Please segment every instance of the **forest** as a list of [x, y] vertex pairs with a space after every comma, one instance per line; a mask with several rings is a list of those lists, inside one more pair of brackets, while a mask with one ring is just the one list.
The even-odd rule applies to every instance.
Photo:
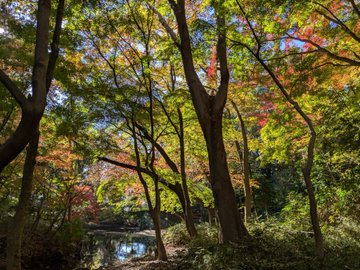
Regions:
[[75, 0], [0, 0], [0, 270], [76, 270], [158, 269], [169, 270], [211, 270], [360, 269], [360, 0]]

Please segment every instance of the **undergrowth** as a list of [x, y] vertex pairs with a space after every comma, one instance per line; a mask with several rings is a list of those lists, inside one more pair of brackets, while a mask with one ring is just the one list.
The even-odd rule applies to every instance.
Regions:
[[[204, 270], [271, 269], [277, 270], [294, 269], [298, 270], [319, 269], [329, 270], [348, 269], [360, 269], [360, 244], [357, 237], [359, 234], [359, 227], [357, 222], [345, 222], [335, 228], [332, 227], [324, 228], [325, 250], [325, 258], [320, 262], [314, 255], [314, 240], [312, 234], [306, 231], [299, 231], [275, 219], [258, 222], [253, 221], [247, 225], [252, 239], [246, 240], [239, 244], [217, 244], [217, 228], [211, 227], [207, 224], [203, 224], [198, 227], [199, 236], [187, 242], [186, 246], [187, 248], [178, 258], [179, 261], [175, 269], [179, 270], [198, 269]], [[178, 244], [183, 244], [188, 240], [185, 227], [181, 224], [168, 230], [165, 237], [167, 243]]]

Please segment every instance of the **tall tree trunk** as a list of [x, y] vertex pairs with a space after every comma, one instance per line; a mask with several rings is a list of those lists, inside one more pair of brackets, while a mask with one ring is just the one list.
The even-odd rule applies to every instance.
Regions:
[[310, 214], [315, 240], [315, 251], [317, 256], [321, 259], [324, 257], [324, 251], [323, 238], [319, 222], [317, 211], [317, 202], [315, 196], [313, 185], [311, 179], [311, 172], [314, 156], [314, 150], [315, 146], [316, 134], [311, 122], [310, 120], [311, 126], [310, 124], [311, 136], [308, 145], [308, 153], [306, 163], [303, 169], [303, 175], [306, 187], [308, 194], [310, 209]]
[[308, 148], [306, 160], [303, 169], [303, 174], [305, 185], [307, 190], [310, 208], [310, 216], [315, 238], [315, 253], [321, 260], [324, 256], [324, 251], [323, 238], [320, 226], [319, 221], [317, 210], [317, 204], [312, 183], [311, 178], [311, 173], [313, 162], [314, 156], [314, 152], [316, 137], [316, 132], [312, 121], [309, 116], [305, 113], [299, 105], [287, 92], [282, 84], [278, 79], [271, 69], [268, 67], [264, 61], [260, 59], [259, 61], [272, 78], [286, 99], [303, 119], [308, 127], [310, 132], [310, 138], [308, 144]]
[[[235, 143], [237, 151], [239, 156], [240, 162], [242, 162], [243, 168], [243, 173], [245, 201], [245, 205], [244, 218], [245, 222], [249, 220], [251, 218], [252, 200], [252, 195], [250, 183], [249, 173], [248, 168], [249, 170], [249, 164], [245, 165], [246, 163], [245, 159], [248, 159], [248, 154], [246, 158], [245, 155], [245, 146], [243, 150], [242, 151], [239, 141], [236, 140]], [[247, 170], [247, 173], [245, 173], [245, 170]]]
[[249, 235], [241, 219], [238, 209], [233, 188], [230, 180], [222, 134], [222, 116], [228, 92], [229, 74], [227, 63], [226, 32], [224, 1], [218, 1], [214, 2], [214, 6], [216, 15], [217, 31], [217, 57], [219, 61], [220, 81], [217, 91], [214, 95], [209, 95], [196, 72], [193, 59], [190, 36], [186, 18], [185, 1], [181, 0], [176, 1], [168, 0], [176, 18], [180, 40], [180, 44], [165, 24], [165, 27], [170, 34], [181, 53], [185, 76], [193, 102], [194, 107], [206, 141], [209, 160], [210, 177], [215, 204], [218, 214], [221, 227], [220, 242], [238, 242], [244, 237]]
[[[252, 195], [250, 183], [250, 172], [249, 153], [248, 140], [247, 136], [247, 132], [244, 120], [243, 119], [235, 102], [231, 101], [232, 104], [237, 114], [240, 123], [242, 136], [243, 140], [243, 151], [241, 151], [241, 149], [240, 145], [238, 141], [235, 141], [236, 146], [237, 150], [240, 160], [242, 159], [243, 162], [244, 188], [245, 198], [245, 213], [244, 218], [246, 222], [250, 217], [251, 219], [251, 208]], [[242, 158], [241, 157], [241, 152], [242, 154]]]
[[[195, 228], [189, 195], [188, 188], [186, 180], [185, 163], [185, 152], [184, 140], [183, 123], [182, 114], [180, 108], [178, 110], [178, 115], [180, 124], [179, 128], [172, 120], [164, 105], [159, 101], [169, 121], [174, 128], [179, 138], [180, 146], [180, 153], [181, 167], [180, 172], [176, 164], [170, 157], [162, 146], [152, 138], [145, 128], [138, 123], [135, 123], [136, 127], [140, 129], [143, 133], [144, 137], [151, 142], [164, 159], [167, 164], [172, 171], [177, 174], [180, 174], [182, 179], [181, 184], [177, 183], [173, 184], [166, 184], [171, 190], [175, 192], [178, 197], [182, 207], [184, 218], [185, 224], [190, 237], [197, 236], [196, 228]], [[155, 175], [155, 173], [152, 174]]]
[[49, 30], [49, 22], [51, 7], [51, 0], [39, 0], [38, 4], [36, 34], [36, 39], [32, 79], [32, 93], [31, 97], [27, 98], [11, 79], [0, 69], [0, 80], [12, 95], [21, 108], [22, 113], [20, 122], [14, 133], [2, 144], [0, 146], [0, 173], [21, 152], [35, 135], [46, 104], [46, 81], [48, 48]]
[[36, 159], [38, 146], [39, 136], [39, 132], [36, 132], [35, 136], [32, 139], [28, 147], [23, 171], [23, 175], [20, 194], [18, 203], [15, 215], [13, 219], [10, 224], [7, 236], [6, 263], [7, 270], [21, 270], [21, 242], [30, 200], [31, 200], [32, 189], [33, 179], [33, 174], [36, 163]]
[[317, 205], [313, 187], [311, 179], [311, 171], [313, 163], [315, 142], [316, 138], [316, 134], [315, 129], [313, 123], [311, 119], [302, 109], [299, 105], [290, 95], [286, 90], [284, 86], [278, 78], [270, 66], [261, 58], [260, 53], [262, 45], [257, 34], [246, 13], [238, 0], [236, 0], [237, 4], [240, 9], [251, 32], [257, 43], [257, 47], [258, 47], [256, 52], [248, 46], [242, 43], [240, 44], [246, 48], [256, 59], [268, 73], [283, 95], [286, 99], [293, 107], [300, 116], [302, 117], [310, 131], [310, 139], [308, 143], [308, 149], [305, 164], [303, 168], [303, 172], [304, 180], [308, 194], [309, 201], [310, 207], [310, 215], [315, 238], [315, 251], [317, 256], [321, 259], [324, 257], [324, 251], [323, 238], [319, 222], [317, 211]]
[[14, 217], [12, 226], [9, 229], [7, 237], [7, 270], [21, 269], [21, 244], [27, 211], [28, 206], [31, 198], [34, 168], [36, 164], [36, 159], [40, 133], [39, 130], [39, 123], [45, 109], [46, 103], [46, 96], [49, 90], [54, 75], [55, 65], [58, 57], [60, 36], [64, 11], [65, 0], [58, 0], [55, 25], [51, 46], [51, 51], [48, 58], [49, 23], [51, 8], [51, 0], [38, 0], [36, 40], [32, 80], [32, 96], [25, 98], [13, 82], [0, 70], [0, 80], [12, 94], [22, 109], [22, 116], [21, 121], [15, 132], [4, 144], [0, 146], [0, 173], [7, 164], [19, 154], [29, 141], [23, 172], [23, 177], [20, 196], [17, 209]]
[[197, 232], [194, 224], [190, 198], [186, 179], [185, 162], [185, 153], [184, 132], [183, 119], [182, 114], [180, 108], [178, 108], [177, 113], [178, 111], [178, 116], [180, 124], [179, 130], [180, 152], [181, 160], [180, 164], [181, 170], [182, 188], [184, 196], [185, 202], [185, 211], [184, 213], [186, 225], [190, 237], [195, 237], [197, 234]]
[[245, 237], [249, 235], [241, 219], [238, 207], [236, 202], [235, 195], [231, 182], [227, 163], [225, 151], [222, 134], [222, 114], [219, 118], [212, 117], [213, 120], [208, 127], [206, 135], [207, 149], [209, 154], [210, 172], [210, 179], [214, 198], [215, 206], [217, 210], [221, 229], [220, 243], [233, 242], [238, 242]]

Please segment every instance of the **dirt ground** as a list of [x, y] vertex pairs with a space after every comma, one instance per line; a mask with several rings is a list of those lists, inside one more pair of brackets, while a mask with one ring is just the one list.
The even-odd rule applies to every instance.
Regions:
[[168, 257], [168, 261], [166, 262], [155, 260], [150, 257], [146, 257], [134, 258], [128, 261], [121, 263], [116, 264], [110, 267], [102, 268], [102, 270], [170, 270], [175, 269], [177, 262], [176, 263], [177, 254], [185, 250], [183, 249], [185, 248], [168, 246], [166, 248]]

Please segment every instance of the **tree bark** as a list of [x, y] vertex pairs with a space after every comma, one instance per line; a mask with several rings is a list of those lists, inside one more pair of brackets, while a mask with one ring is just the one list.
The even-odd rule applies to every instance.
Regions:
[[182, 114], [180, 108], [178, 108], [179, 125], [179, 130], [180, 152], [181, 161], [180, 163], [181, 171], [182, 188], [185, 201], [184, 200], [185, 206], [185, 211], [184, 213], [186, 225], [190, 237], [194, 237], [198, 234], [197, 233], [193, 220], [193, 216], [191, 207], [191, 203], [186, 179], [186, 175], [185, 166], [186, 166], [185, 159], [185, 151], [184, 132], [183, 119]]
[[308, 153], [306, 163], [303, 169], [303, 175], [306, 187], [308, 194], [310, 209], [310, 214], [315, 240], [315, 253], [321, 260], [324, 256], [324, 251], [323, 238], [320, 226], [319, 221], [317, 210], [317, 202], [315, 196], [313, 185], [311, 179], [311, 172], [313, 163], [316, 134], [311, 122], [310, 120], [310, 124], [311, 136], [308, 145]]
[[7, 270], [21, 270], [21, 242], [30, 200], [31, 200], [32, 189], [33, 179], [33, 174], [36, 163], [37, 149], [38, 149], [39, 133], [37, 132], [31, 141], [28, 147], [27, 152], [24, 168], [20, 195], [15, 215], [12, 221], [10, 224], [7, 236], [6, 263]]
[[144, 189], [145, 195], [149, 210], [149, 212], [152, 218], [155, 230], [156, 236], [156, 241], [157, 249], [156, 256], [158, 260], [167, 261], [167, 256], [164, 244], [162, 238], [161, 234], [160, 211], [160, 195], [159, 184], [159, 180], [152, 167], [152, 179], [154, 180], [155, 190], [155, 204], [152, 203], [147, 183], [142, 174], [141, 167], [140, 153], [139, 152], [137, 138], [135, 130], [134, 119], [132, 119], [132, 125], [131, 129], [132, 133], [137, 166], [136, 166], [139, 179]]
[[[243, 151], [241, 151], [241, 149], [240, 145], [238, 141], [235, 141], [236, 146], [239, 156], [240, 160], [242, 159], [243, 165], [244, 184], [245, 202], [245, 209], [244, 220], [247, 221], [251, 218], [251, 213], [252, 195], [250, 183], [250, 173], [249, 152], [248, 141], [246, 128], [245, 123], [235, 102], [231, 101], [232, 104], [236, 112], [241, 126], [241, 130], [243, 141]], [[241, 157], [241, 152], [242, 154], [242, 158]]]
[[[181, 111], [182, 110], [178, 109], [178, 113], [179, 121], [182, 126], [178, 128], [172, 120], [166, 109], [160, 101], [160, 105], [161, 105], [169, 121], [174, 128], [179, 138], [180, 144], [180, 151], [181, 169], [180, 172], [176, 164], [170, 157], [162, 146], [150, 136], [144, 127], [139, 124], [140, 123], [135, 123], [136, 127], [142, 131], [144, 137], [151, 142], [164, 159], [167, 164], [172, 171], [177, 174], [180, 174], [182, 179], [182, 184], [175, 183], [174, 187], [169, 189], [174, 191], [177, 195], [182, 206], [184, 217], [185, 224], [190, 237], [193, 237], [197, 235], [197, 232], [194, 223], [192, 211], [191, 206], [191, 202], [189, 196], [188, 188], [186, 180], [185, 163], [184, 140], [182, 117]], [[184, 159], [184, 163], [182, 165], [182, 159]], [[180, 186], [181, 191], [178, 191]], [[181, 196], [179, 193], [181, 192]]]
[[212, 117], [213, 120], [206, 133], [207, 149], [209, 154], [210, 172], [210, 179], [214, 198], [215, 206], [217, 210], [222, 234], [220, 238], [220, 243], [233, 242], [238, 242], [245, 237], [249, 236], [247, 231], [241, 219], [238, 207], [236, 202], [235, 195], [230, 179], [223, 140], [222, 133], [222, 114], [219, 118]]
[[158, 209], [154, 209], [151, 211], [151, 215], [153, 220], [156, 238], [156, 246], [157, 250], [156, 251], [156, 255], [157, 259], [163, 261], [167, 261], [167, 255], [166, 251], [162, 238], [161, 233], [160, 214], [160, 210]]
[[28, 99], [25, 98], [10, 79], [2, 72], [0, 72], [0, 79], [13, 95], [21, 107], [22, 111], [22, 116], [21, 121], [15, 132], [0, 148], [0, 171], [18, 155], [30, 140], [24, 166], [22, 183], [20, 196], [16, 212], [7, 236], [7, 270], [14, 270], [21, 269], [21, 244], [27, 210], [31, 199], [34, 168], [35, 170], [37, 152], [40, 134], [39, 129], [39, 124], [46, 106], [46, 97], [49, 90], [54, 73], [56, 61], [59, 53], [59, 43], [63, 17], [65, 0], [59, 0], [57, 8], [55, 28], [51, 45], [51, 50], [49, 58], [47, 58], [48, 50], [49, 28], [49, 23], [51, 7], [51, 0], [39, 0], [38, 5], [36, 42], [32, 83], [32, 90], [33, 96]]
[[313, 163], [314, 156], [314, 152], [316, 136], [316, 132], [313, 123], [311, 119], [302, 109], [296, 101], [292, 98], [274, 72], [268, 64], [261, 58], [260, 53], [262, 45], [255, 30], [252, 25], [246, 13], [242, 7], [239, 1], [237, 0], [237, 4], [245, 18], [247, 24], [251, 31], [253, 36], [257, 43], [257, 47], [258, 47], [256, 52], [247, 45], [243, 43], [239, 43], [240, 45], [245, 47], [256, 59], [266, 71], [270, 76], [288, 102], [292, 105], [295, 110], [302, 118], [305, 122], [310, 132], [310, 138], [308, 144], [308, 148], [306, 160], [303, 169], [303, 173], [305, 185], [308, 193], [308, 197], [310, 206], [310, 216], [315, 238], [315, 252], [319, 259], [323, 259], [324, 255], [324, 251], [323, 238], [319, 222], [317, 211], [317, 205], [313, 187], [311, 179], [311, 171]]
[[12, 95], [20, 106], [22, 111], [21, 121], [13, 134], [4, 144], [0, 145], [0, 173], [26, 146], [33, 137], [37, 130], [39, 123], [44, 111], [46, 102], [46, 79], [48, 50], [49, 28], [49, 22], [51, 6], [51, 0], [39, 0], [38, 4], [37, 21], [36, 41], [32, 79], [32, 96], [27, 99], [6, 74], [0, 69], [0, 80]]
[[186, 79], [198, 119], [205, 137], [209, 159], [210, 178], [216, 209], [217, 207], [221, 230], [220, 242], [239, 242], [243, 238], [249, 235], [241, 219], [238, 209], [233, 188], [230, 180], [222, 134], [222, 115], [227, 96], [229, 79], [229, 74], [227, 66], [226, 39], [226, 31], [224, 15], [222, 8], [223, 1], [219, 1], [215, 7], [218, 31], [217, 54], [220, 66], [220, 83], [216, 95], [209, 95], [206, 91], [197, 74], [194, 65], [192, 53], [190, 37], [185, 12], [185, 0], [180, 0], [176, 1], [169, 0], [169, 3], [174, 12], [176, 18], [180, 40], [180, 50]]

